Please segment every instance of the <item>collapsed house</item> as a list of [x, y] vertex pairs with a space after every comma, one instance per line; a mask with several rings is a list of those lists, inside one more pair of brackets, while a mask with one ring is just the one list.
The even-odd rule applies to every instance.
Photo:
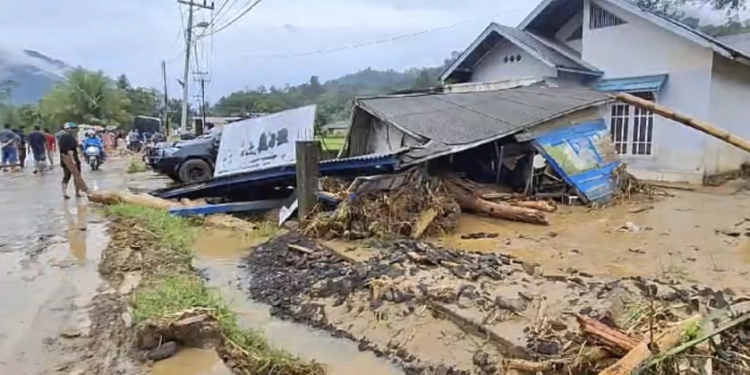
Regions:
[[397, 170], [422, 165], [431, 171], [453, 171], [479, 183], [489, 183], [505, 187], [507, 192], [538, 198], [579, 199], [582, 203], [605, 202], [612, 198], [617, 184], [612, 173], [621, 165], [600, 109], [613, 99], [604, 93], [581, 88], [557, 87], [542, 82], [531, 85], [491, 91], [421, 93], [362, 98], [355, 101], [351, 127], [341, 157], [353, 157], [374, 154], [393, 154], [398, 158]]

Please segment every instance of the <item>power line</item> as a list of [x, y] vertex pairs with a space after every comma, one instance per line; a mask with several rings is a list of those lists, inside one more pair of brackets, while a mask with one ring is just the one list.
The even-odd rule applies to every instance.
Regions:
[[255, 2], [251, 4], [248, 8], [241, 12], [239, 14], [222, 26], [214, 30], [209, 34], [207, 35], [210, 36], [215, 35], [215, 34], [224, 30], [236, 22], [253, 9], [260, 3], [263, 1], [261, 0], [256, 0]]
[[453, 24], [403, 35], [377, 40], [353, 45], [338, 47], [327, 49], [304, 52], [289, 54], [263, 55], [243, 55], [243, 57], [256, 58], [288, 58], [306, 56], [327, 53], [359, 48], [372, 45], [384, 43], [417, 36], [447, 29], [496, 17], [500, 15], [521, 10], [521, 8], [516, 8], [511, 10], [482, 17]]
[[[224, 7], [228, 4], [230, 0], [226, 0], [220, 7], [217, 13], [213, 15], [209, 23], [210, 28], [211, 26], [212, 32], [207, 36], [212, 36], [214, 32], [216, 24], [219, 22], [219, 19], [222, 15], [222, 11]], [[208, 26], [195, 38], [196, 42], [206, 35], [208, 30]], [[239, 0], [232, 0], [231, 5], [227, 9], [229, 12]], [[252, 0], [248, 0], [248, 1], [243, 7], [250, 4]]]

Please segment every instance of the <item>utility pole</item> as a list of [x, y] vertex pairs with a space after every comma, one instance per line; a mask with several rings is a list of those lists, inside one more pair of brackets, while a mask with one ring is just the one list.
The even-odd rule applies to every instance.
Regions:
[[195, 81], [199, 83], [201, 92], [198, 98], [200, 101], [200, 106], [199, 106], [201, 113], [202, 123], [205, 130], [206, 125], [206, 112], [205, 89], [205, 84], [209, 81], [208, 76], [209, 72], [203, 72], [197, 71], [199, 72], [194, 72]]
[[192, 35], [194, 8], [192, 7], [197, 7], [203, 9], [214, 10], [214, 4], [208, 5], [205, 0], [202, 4], [195, 3], [193, 0], [176, 0], [181, 4], [188, 5], [188, 16], [185, 39], [186, 43], [185, 58], [183, 77], [183, 97], [181, 123], [181, 129], [184, 133], [187, 129], [188, 101], [188, 89], [189, 85], [188, 83], [190, 67], [190, 55], [192, 44]]
[[167, 87], [166, 62], [162, 60], [161, 66], [163, 79], [164, 91], [163, 95], [164, 101], [164, 107], [163, 122], [165, 125], [165, 137], [169, 137], [170, 133], [169, 114], [169, 103]]

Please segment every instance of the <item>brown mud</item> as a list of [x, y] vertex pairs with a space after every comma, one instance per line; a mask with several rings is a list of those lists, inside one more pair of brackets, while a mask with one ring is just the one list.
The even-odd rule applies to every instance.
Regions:
[[560, 359], [562, 373], [590, 373], [611, 362], [599, 361], [592, 365], [572, 360], [580, 354], [585, 341], [578, 331], [577, 314], [611, 322], [614, 326], [634, 328], [643, 322], [643, 307], [652, 299], [666, 315], [665, 320], [673, 321], [710, 308], [721, 308], [746, 300], [734, 297], [733, 292], [682, 284], [672, 280], [633, 278], [604, 278], [573, 269], [561, 274], [545, 274], [542, 268], [506, 254], [457, 251], [412, 241], [398, 241], [379, 249], [365, 262], [356, 261], [296, 233], [291, 233], [274, 239], [251, 250], [246, 260], [247, 271], [252, 276], [248, 283], [248, 291], [251, 298], [271, 305], [271, 315], [303, 323], [358, 343], [360, 349], [394, 361], [408, 374], [493, 374], [501, 368], [498, 359], [521, 359], [535, 361]]

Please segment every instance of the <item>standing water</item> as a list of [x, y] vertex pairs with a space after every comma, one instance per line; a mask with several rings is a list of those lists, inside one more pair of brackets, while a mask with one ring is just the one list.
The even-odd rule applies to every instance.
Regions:
[[[216, 288], [234, 311], [239, 315], [241, 325], [248, 328], [262, 331], [272, 345], [281, 348], [304, 359], [313, 360], [326, 365], [331, 375], [346, 375], [356, 373], [363, 375], [389, 375], [404, 374], [396, 366], [369, 353], [359, 351], [356, 344], [346, 340], [334, 338], [324, 332], [318, 331], [302, 325], [277, 319], [270, 315], [268, 305], [254, 302], [240, 289], [244, 287], [238, 280], [246, 279], [240, 267], [242, 257], [247, 254], [248, 248], [266, 241], [269, 237], [242, 237], [230, 232], [220, 231], [211, 231], [202, 235], [196, 243], [196, 267], [206, 270], [210, 286]], [[203, 373], [180, 372], [186, 375], [198, 375]]]

